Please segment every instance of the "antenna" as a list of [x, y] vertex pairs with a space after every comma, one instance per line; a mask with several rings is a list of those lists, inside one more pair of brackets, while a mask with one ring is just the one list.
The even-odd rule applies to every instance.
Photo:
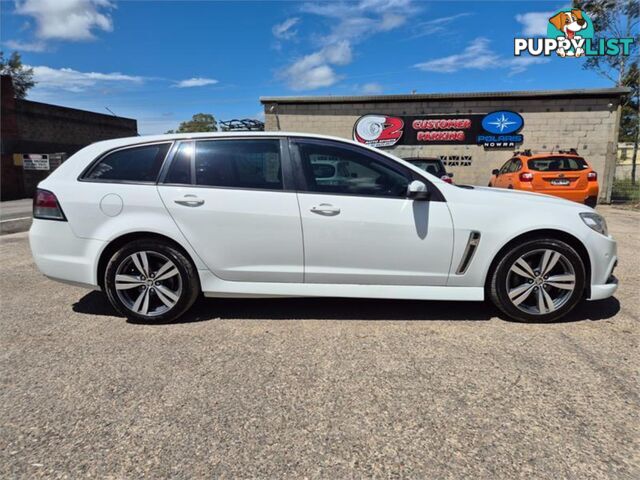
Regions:
[[[121, 118], [113, 112], [109, 107], [105, 106], [104, 108], [114, 116], [114, 117], [119, 118]], [[136, 136], [141, 136], [139, 132], [136, 132]]]

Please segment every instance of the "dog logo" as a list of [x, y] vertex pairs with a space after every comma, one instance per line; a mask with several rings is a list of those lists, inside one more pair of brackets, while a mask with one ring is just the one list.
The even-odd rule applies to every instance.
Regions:
[[549, 56], [553, 54], [563, 57], [626, 56], [631, 55], [631, 48], [635, 40], [633, 37], [594, 38], [594, 29], [593, 22], [583, 10], [574, 8], [560, 10], [550, 17], [547, 26], [547, 38], [535, 37], [531, 38], [519, 37], [514, 38], [514, 56], [518, 57], [525, 54], [535, 57], [540, 56]]
[[567, 40], [556, 49], [556, 53], [562, 57], [572, 56], [577, 57], [584, 56], [585, 52], [581, 40], [585, 38], [593, 38], [593, 28], [592, 23], [587, 14], [579, 9], [573, 9], [566, 11], [560, 11], [550, 18], [547, 30], [547, 37], [556, 39], [560, 42]]
[[374, 147], [387, 147], [395, 145], [402, 138], [404, 122], [401, 118], [371, 114], [360, 117], [356, 122], [354, 126], [353, 139], [366, 145]]

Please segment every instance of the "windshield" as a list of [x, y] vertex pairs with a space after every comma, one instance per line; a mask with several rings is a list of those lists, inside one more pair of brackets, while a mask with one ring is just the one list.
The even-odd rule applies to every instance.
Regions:
[[579, 171], [588, 168], [586, 161], [580, 157], [545, 157], [547, 158], [529, 159], [528, 162], [528, 166], [530, 170], [541, 171]]
[[416, 160], [411, 162], [412, 164], [439, 178], [446, 175], [446, 172], [442, 165], [440, 161], [434, 160]]

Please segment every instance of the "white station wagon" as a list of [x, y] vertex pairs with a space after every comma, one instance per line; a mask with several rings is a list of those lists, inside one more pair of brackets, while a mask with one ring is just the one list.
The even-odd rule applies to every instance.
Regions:
[[103, 290], [117, 311], [134, 319], [163, 322], [177, 319], [189, 309], [201, 292], [208, 297], [316, 296], [465, 301], [481, 301], [488, 297], [511, 319], [522, 321], [557, 321], [584, 299], [595, 300], [610, 297], [618, 286], [612, 272], [617, 262], [615, 241], [608, 235], [605, 220], [590, 207], [549, 196], [504, 190], [451, 185], [388, 153], [342, 139], [306, 134], [278, 132], [167, 135], [118, 139], [91, 144], [71, 157], [40, 184], [34, 202], [34, 220], [30, 232], [30, 245], [39, 270], [52, 279]]

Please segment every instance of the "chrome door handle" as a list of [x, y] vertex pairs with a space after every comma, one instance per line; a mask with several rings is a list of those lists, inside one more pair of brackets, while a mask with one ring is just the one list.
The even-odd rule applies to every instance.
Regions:
[[329, 204], [324, 203], [313, 207], [309, 210], [313, 213], [321, 215], [330, 216], [334, 216], [339, 214], [341, 210], [339, 208]]
[[185, 195], [183, 200], [174, 200], [175, 203], [181, 205], [191, 207], [197, 207], [202, 205], [205, 203], [203, 199], [199, 199], [194, 195]]

